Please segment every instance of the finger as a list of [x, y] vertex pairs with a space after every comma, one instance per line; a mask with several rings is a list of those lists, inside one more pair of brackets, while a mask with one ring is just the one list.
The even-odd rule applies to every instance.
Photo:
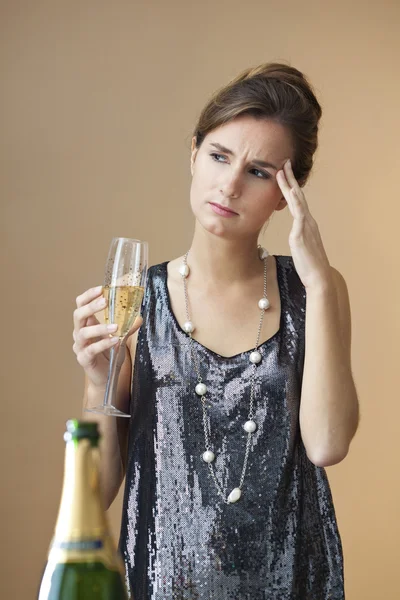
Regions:
[[290, 159], [283, 164], [283, 168], [287, 181], [291, 188], [296, 188], [294, 189], [299, 190], [301, 189], [294, 175]]
[[[99, 320], [96, 317], [92, 316], [88, 318], [86, 322], [86, 327], [100, 324]], [[74, 328], [73, 333], [73, 337], [74, 341], [76, 341], [80, 330], [75, 330]]]
[[284, 194], [286, 199], [289, 194], [291, 189], [287, 179], [285, 171], [282, 169], [276, 173], [276, 178], [280, 188]]
[[305, 210], [304, 206], [297, 193], [295, 189], [291, 188], [289, 194], [291, 205], [293, 209], [293, 212], [296, 218], [300, 220], [305, 218]]
[[[89, 317], [93, 317], [95, 313], [105, 308], [107, 303], [103, 296], [97, 297], [88, 304], [86, 304], [75, 309], [73, 317], [74, 325], [75, 330], [79, 330], [87, 324], [87, 320]], [[78, 304], [78, 298], [77, 301]]]
[[293, 217], [297, 216], [298, 212], [295, 207], [293, 198], [291, 194], [291, 189], [287, 181], [284, 171], [281, 170], [277, 172], [276, 177], [277, 181], [284, 196], [288, 205], [290, 211]]
[[303, 235], [304, 226], [303, 222], [299, 219], [295, 219], [293, 222], [292, 228], [289, 237], [289, 243], [294, 243], [298, 240], [301, 239], [302, 233]]
[[76, 303], [78, 308], [87, 304], [102, 294], [103, 287], [101, 286], [97, 286], [87, 290], [76, 298]]
[[108, 350], [114, 346], [120, 341], [118, 337], [112, 337], [103, 339], [95, 343], [89, 345], [82, 349], [78, 347], [74, 343], [73, 350], [77, 356], [77, 360], [80, 365], [85, 368], [91, 364], [96, 356]]
[[289, 185], [285, 172], [282, 170], [277, 173], [277, 180], [288, 204], [290, 210], [293, 217], [298, 219], [302, 219], [308, 211], [308, 207], [305, 202], [305, 197], [304, 200], [300, 197], [298, 192], [297, 194], [297, 190]]
[[297, 218], [303, 220], [307, 218], [312, 218], [307, 204], [305, 198], [304, 194], [300, 191], [300, 193], [292, 187], [290, 193], [291, 200], [293, 208]]
[[285, 175], [287, 181], [294, 193], [297, 198], [304, 207], [305, 211], [309, 211], [308, 203], [307, 203], [305, 195], [303, 190], [298, 183], [294, 175], [290, 160], [285, 163], [284, 168]]
[[109, 337], [116, 332], [118, 328], [118, 324], [114, 324], [106, 325], [101, 324], [93, 326], [87, 326], [81, 329], [78, 334], [76, 340], [77, 344], [83, 346], [97, 338]]

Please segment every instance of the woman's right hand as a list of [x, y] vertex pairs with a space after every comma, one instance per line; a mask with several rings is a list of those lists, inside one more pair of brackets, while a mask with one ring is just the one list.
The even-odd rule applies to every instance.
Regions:
[[[88, 290], [76, 298], [76, 308], [73, 315], [74, 326], [73, 335], [74, 342], [73, 350], [76, 355], [78, 363], [82, 366], [90, 382], [97, 388], [105, 389], [108, 375], [110, 349], [118, 343], [119, 337], [109, 337], [117, 331], [117, 325], [112, 325], [101, 324], [94, 315], [105, 308], [106, 302], [102, 294], [102, 285]], [[119, 355], [119, 367], [124, 363], [127, 339], [142, 325], [142, 318], [138, 317], [135, 321], [133, 326], [121, 344], [121, 351]]]

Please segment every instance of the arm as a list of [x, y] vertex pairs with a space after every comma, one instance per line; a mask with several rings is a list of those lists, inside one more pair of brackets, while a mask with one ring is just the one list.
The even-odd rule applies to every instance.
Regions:
[[[125, 418], [105, 416], [83, 410], [83, 420], [97, 421], [101, 435], [100, 447], [101, 455], [101, 480], [105, 509], [109, 508], [117, 495], [126, 471], [127, 447], [130, 418]], [[119, 374], [117, 393], [113, 404], [124, 412], [129, 412], [131, 379], [133, 371], [138, 331], [128, 338], [125, 359]], [[83, 408], [100, 405], [103, 401], [105, 388], [99, 388], [90, 384], [86, 375], [83, 404]]]
[[351, 371], [351, 317], [348, 293], [346, 283], [341, 274], [335, 269], [331, 268], [331, 281], [319, 288], [307, 288], [305, 357], [300, 409], [300, 426], [302, 438], [309, 458], [317, 466], [329, 466], [340, 462], [347, 455], [350, 443], [357, 429], [359, 420], [359, 408], [357, 394]]

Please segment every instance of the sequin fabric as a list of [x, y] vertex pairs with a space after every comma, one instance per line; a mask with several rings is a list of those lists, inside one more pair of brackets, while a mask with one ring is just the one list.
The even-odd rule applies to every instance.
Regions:
[[[167, 286], [167, 262], [150, 268], [143, 308], [144, 322], [140, 330], [133, 378], [128, 458], [120, 541], [131, 597], [135, 600], [344, 600], [342, 547], [329, 485], [324, 468], [316, 466], [307, 458], [299, 430], [299, 406], [305, 346], [305, 316], [306, 294], [289, 255], [276, 257], [281, 306], [279, 331], [260, 346], [262, 361], [257, 367], [255, 387], [255, 419], [258, 430], [254, 433], [241, 500], [234, 504], [225, 504], [218, 494], [207, 465], [202, 459], [204, 440], [201, 403], [194, 391], [196, 381], [187, 334], [181, 329], [171, 309]], [[248, 351], [226, 359], [195, 342], [203, 379], [208, 387], [209, 410], [213, 448], [216, 455], [215, 472], [227, 493], [239, 485], [247, 435], [243, 429], [247, 416], [252, 368]]]

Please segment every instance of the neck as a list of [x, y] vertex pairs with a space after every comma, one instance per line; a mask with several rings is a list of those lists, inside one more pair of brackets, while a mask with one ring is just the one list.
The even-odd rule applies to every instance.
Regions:
[[74, 535], [82, 538], [91, 539], [102, 536], [106, 529], [100, 494], [99, 479], [99, 451], [97, 447], [92, 447], [88, 439], [83, 439], [78, 442], [68, 441], [66, 447], [63, 489], [56, 529], [56, 536], [63, 541]]
[[229, 240], [210, 234], [197, 224], [188, 257], [188, 264], [201, 279], [208, 283], [214, 283], [225, 284], [240, 280], [245, 281], [259, 274], [263, 269], [263, 264], [259, 258], [257, 246], [257, 236], [240, 240]]

